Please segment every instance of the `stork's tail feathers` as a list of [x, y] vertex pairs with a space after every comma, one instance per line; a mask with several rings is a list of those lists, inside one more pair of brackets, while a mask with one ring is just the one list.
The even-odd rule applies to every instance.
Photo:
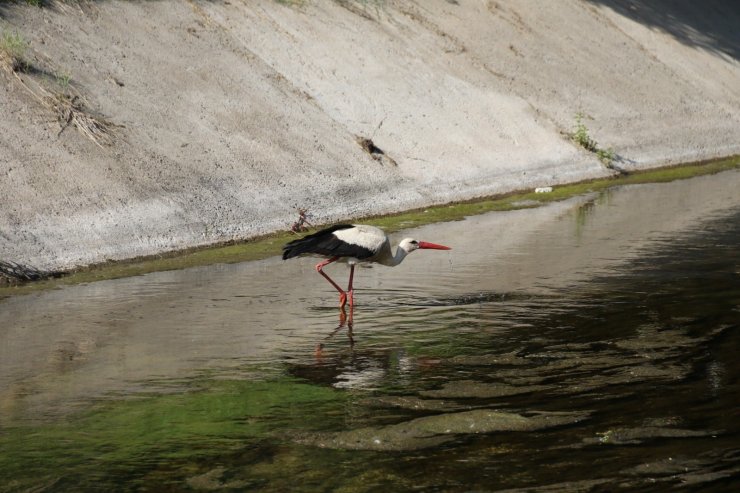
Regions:
[[283, 260], [289, 259], [310, 251], [310, 242], [306, 242], [304, 238], [292, 241], [287, 244], [283, 246], [283, 251], [282, 256]]

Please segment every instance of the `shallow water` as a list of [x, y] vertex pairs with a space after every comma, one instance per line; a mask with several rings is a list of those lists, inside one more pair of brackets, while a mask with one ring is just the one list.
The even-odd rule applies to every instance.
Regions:
[[[314, 272], [312, 259], [284, 262], [278, 259], [167, 272], [72, 287], [0, 300], [0, 491], [538, 491], [578, 491], [641, 490], [730, 491], [740, 487], [740, 328], [740, 171], [663, 184], [631, 186], [533, 209], [483, 215], [458, 222], [432, 225], [399, 235], [451, 245], [452, 252], [418, 251], [397, 268], [359, 269], [352, 330], [339, 323], [336, 293]], [[328, 268], [329, 273], [344, 281], [344, 267]]]

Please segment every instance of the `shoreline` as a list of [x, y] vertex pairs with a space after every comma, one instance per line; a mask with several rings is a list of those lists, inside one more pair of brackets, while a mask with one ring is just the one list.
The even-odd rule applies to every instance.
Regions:
[[[464, 201], [457, 201], [386, 215], [372, 215], [351, 219], [347, 218], [332, 222], [360, 222], [381, 227], [388, 233], [438, 222], [462, 220], [466, 217], [491, 212], [538, 207], [554, 201], [560, 201], [575, 196], [625, 185], [667, 182], [740, 169], [740, 155], [725, 158], [635, 171], [628, 174], [582, 181], [553, 187], [552, 193], [537, 193], [532, 190], [521, 190]], [[235, 240], [140, 257], [97, 263], [69, 270], [50, 273], [44, 279], [16, 282], [11, 278], [6, 286], [0, 286], [0, 299], [64, 286], [136, 276], [157, 272], [207, 266], [222, 263], [235, 263], [258, 260], [278, 255], [283, 244], [299, 235], [307, 234], [327, 225], [321, 224], [297, 234], [289, 231], [279, 231], [242, 240]]]

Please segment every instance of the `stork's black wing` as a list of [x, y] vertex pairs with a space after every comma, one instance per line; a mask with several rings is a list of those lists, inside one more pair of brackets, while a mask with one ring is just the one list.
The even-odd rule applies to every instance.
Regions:
[[282, 257], [284, 260], [304, 254], [313, 254], [334, 257], [352, 257], [360, 259], [371, 257], [374, 253], [370, 249], [348, 243], [337, 238], [334, 234], [334, 232], [345, 229], [353, 228], [353, 225], [345, 224], [330, 227], [296, 240], [290, 242], [283, 246], [283, 253]]

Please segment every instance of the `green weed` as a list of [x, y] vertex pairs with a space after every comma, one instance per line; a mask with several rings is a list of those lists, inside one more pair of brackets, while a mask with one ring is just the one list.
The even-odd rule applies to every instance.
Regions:
[[63, 74], [57, 74], [56, 79], [57, 84], [63, 89], [68, 89], [70, 85], [71, 80], [71, 76], [70, 75], [66, 73], [61, 73]]
[[575, 131], [572, 134], [572, 139], [574, 142], [590, 152], [595, 153], [597, 156], [605, 165], [610, 166], [616, 158], [616, 155], [613, 148], [604, 149], [600, 148], [598, 144], [589, 134], [588, 128], [583, 121], [584, 115], [580, 112], [575, 115]]
[[616, 156], [614, 151], [611, 147], [607, 149], [597, 149], [596, 152], [598, 158], [604, 163], [608, 165], [614, 161]]
[[585, 149], [592, 152], [596, 152], [597, 148], [597, 143], [589, 135], [587, 127], [583, 122], [584, 117], [582, 113], [577, 113], [575, 116], [576, 123], [575, 130], [572, 136], [573, 141]]

